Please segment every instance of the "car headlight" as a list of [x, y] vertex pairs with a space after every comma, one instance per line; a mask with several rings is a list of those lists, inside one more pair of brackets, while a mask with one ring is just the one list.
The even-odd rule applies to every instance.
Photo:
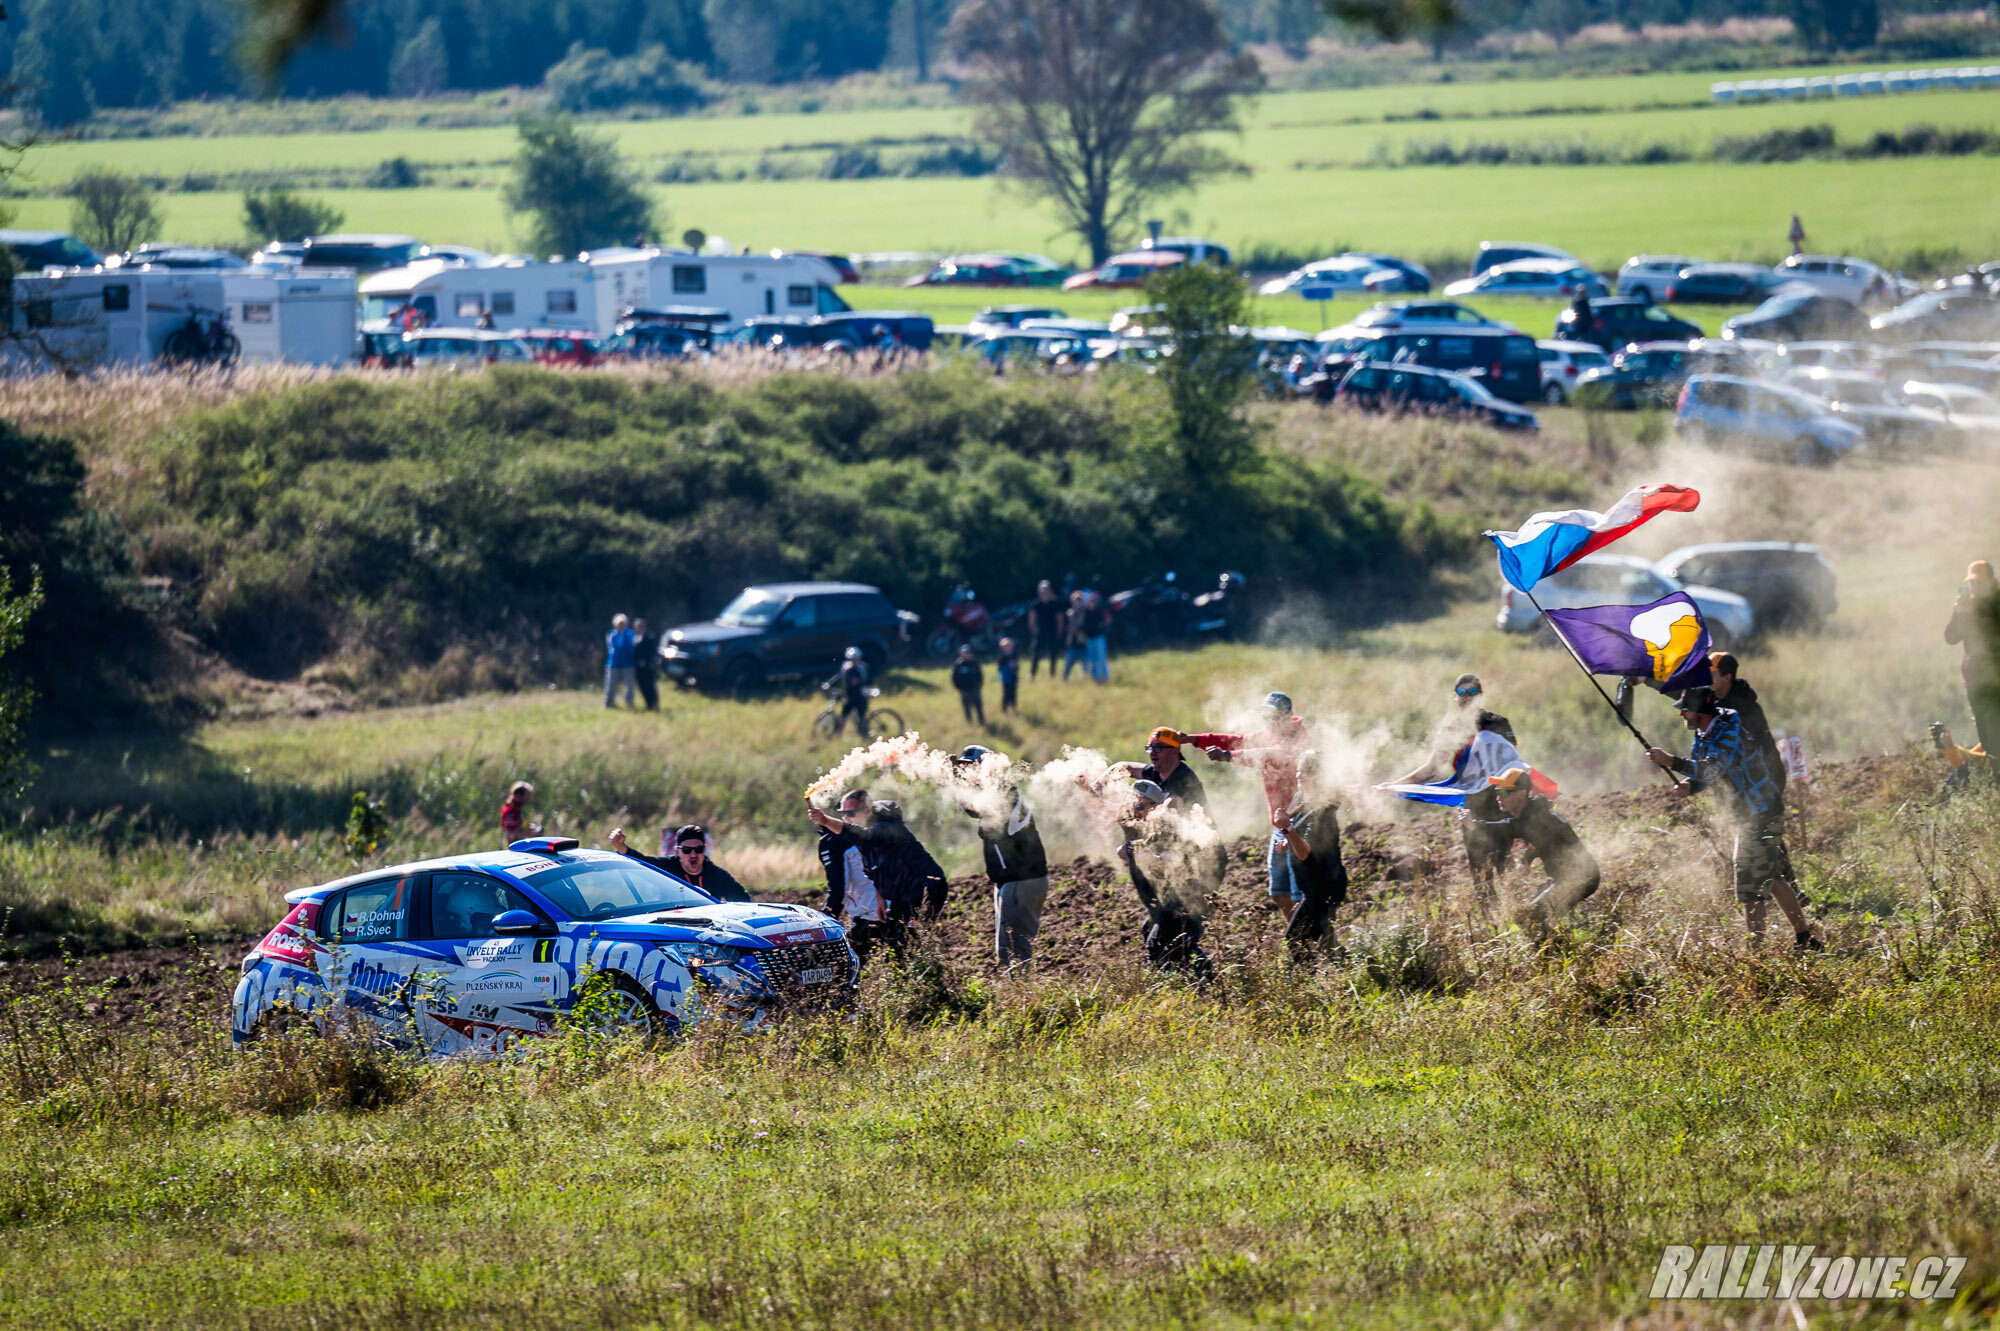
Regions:
[[710, 943], [662, 942], [660, 948], [689, 966], [698, 968], [703, 967], [735, 965], [745, 955], [746, 949], [734, 946]]

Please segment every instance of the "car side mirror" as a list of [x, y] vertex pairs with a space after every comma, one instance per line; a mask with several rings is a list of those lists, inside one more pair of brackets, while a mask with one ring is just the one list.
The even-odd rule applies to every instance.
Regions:
[[516, 909], [503, 912], [495, 916], [492, 921], [493, 933], [502, 936], [532, 936], [541, 930], [542, 922], [534, 912]]

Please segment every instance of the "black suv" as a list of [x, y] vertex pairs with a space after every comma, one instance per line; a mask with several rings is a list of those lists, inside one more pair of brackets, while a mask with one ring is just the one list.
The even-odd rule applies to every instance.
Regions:
[[918, 615], [896, 609], [876, 587], [831, 581], [762, 584], [745, 588], [714, 620], [680, 626], [663, 635], [661, 666], [669, 678], [684, 685], [721, 688], [741, 696], [769, 678], [829, 675], [836, 670], [847, 647], [858, 647], [875, 675], [905, 654]]
[[1635, 342], [1685, 341], [1705, 336], [1705, 330], [1693, 323], [1677, 318], [1649, 301], [1631, 298], [1600, 298], [1589, 301], [1596, 328], [1588, 333], [1578, 331], [1575, 307], [1566, 307], [1556, 319], [1552, 335], [1555, 339], [1593, 343], [1611, 352]]

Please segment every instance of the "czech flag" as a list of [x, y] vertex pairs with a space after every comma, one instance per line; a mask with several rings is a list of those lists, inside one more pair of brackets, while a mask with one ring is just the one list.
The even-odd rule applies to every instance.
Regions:
[[1582, 509], [1534, 514], [1517, 532], [1485, 531], [1497, 548], [1501, 571], [1507, 582], [1520, 591], [1529, 592], [1542, 580], [1618, 540], [1662, 513], [1694, 511], [1700, 502], [1699, 492], [1691, 488], [1669, 485], [1635, 487], [1604, 514]]

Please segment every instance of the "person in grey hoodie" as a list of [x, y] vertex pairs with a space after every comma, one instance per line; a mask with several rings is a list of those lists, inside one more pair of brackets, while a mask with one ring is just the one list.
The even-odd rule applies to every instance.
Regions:
[[994, 891], [996, 959], [1003, 968], [1029, 967], [1049, 888], [1046, 853], [1031, 814], [1017, 789], [1009, 783], [1002, 793], [1008, 804], [1005, 814], [998, 817], [967, 802], [985, 762], [1004, 761], [1001, 756], [979, 745], [969, 745], [952, 762], [965, 787], [961, 792], [961, 805], [969, 815], [977, 818], [986, 871]]

